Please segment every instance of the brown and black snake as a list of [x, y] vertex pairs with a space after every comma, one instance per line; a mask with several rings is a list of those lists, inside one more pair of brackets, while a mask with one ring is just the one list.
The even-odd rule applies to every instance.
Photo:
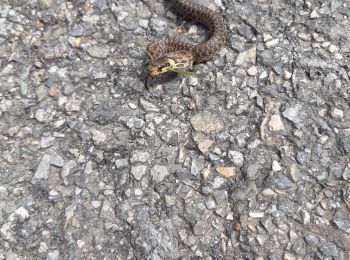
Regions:
[[151, 66], [148, 71], [149, 75], [154, 76], [170, 71], [175, 71], [175, 72], [188, 69], [192, 67], [193, 63], [198, 63], [207, 61], [212, 59], [225, 44], [226, 42], [225, 28], [222, 17], [219, 14], [208, 8], [198, 4], [190, 0], [171, 0], [171, 2], [176, 11], [185, 17], [193, 20], [201, 24], [209, 30], [209, 38], [205, 41], [199, 44], [195, 44], [177, 39], [175, 36], [171, 36], [161, 41], [151, 42], [147, 47], [147, 53], [151, 61]]

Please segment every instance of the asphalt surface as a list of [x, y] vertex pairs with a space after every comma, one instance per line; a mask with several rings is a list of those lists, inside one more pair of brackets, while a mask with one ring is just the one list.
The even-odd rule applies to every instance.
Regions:
[[228, 35], [227, 45], [214, 60], [194, 66], [192, 76], [171, 75], [145, 80], [146, 63], [145, 48], [152, 39], [160, 39], [180, 31], [180, 37], [198, 43], [206, 38], [206, 30], [198, 24], [178, 16], [167, 1], [109, 0], [70, 1], [47, 0], [14, 1], [4, 0], [0, 4], [0, 259], [270, 259], [350, 259], [350, 2], [337, 0], [326, 1], [232, 0], [198, 1], [223, 15]]

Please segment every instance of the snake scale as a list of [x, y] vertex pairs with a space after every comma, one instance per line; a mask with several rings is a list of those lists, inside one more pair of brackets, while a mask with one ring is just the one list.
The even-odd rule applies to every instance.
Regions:
[[151, 61], [151, 66], [148, 71], [149, 75], [156, 76], [168, 71], [172, 71], [176, 72], [188, 69], [192, 67], [193, 63], [198, 63], [207, 61], [212, 59], [225, 44], [226, 42], [225, 28], [222, 17], [219, 14], [208, 8], [198, 4], [190, 0], [171, 0], [171, 2], [176, 11], [186, 18], [191, 19], [201, 24], [209, 30], [209, 38], [204, 42], [197, 44], [179, 40], [174, 35], [163, 40], [155, 42], [151, 42], [147, 47], [147, 53]]

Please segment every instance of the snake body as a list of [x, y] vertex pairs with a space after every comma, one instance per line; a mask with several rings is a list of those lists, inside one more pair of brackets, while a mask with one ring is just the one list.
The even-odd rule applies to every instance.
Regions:
[[175, 36], [169, 37], [161, 41], [151, 42], [147, 47], [147, 52], [151, 60], [152, 66], [149, 71], [150, 75], [155, 76], [170, 70], [185, 69], [191, 67], [193, 63], [198, 63], [207, 61], [212, 59], [225, 44], [226, 40], [225, 32], [225, 28], [222, 17], [219, 14], [208, 8], [198, 4], [190, 0], [171, 0], [171, 2], [176, 11], [185, 17], [193, 20], [201, 24], [209, 30], [209, 37], [206, 41], [199, 44], [195, 44], [177, 39]]

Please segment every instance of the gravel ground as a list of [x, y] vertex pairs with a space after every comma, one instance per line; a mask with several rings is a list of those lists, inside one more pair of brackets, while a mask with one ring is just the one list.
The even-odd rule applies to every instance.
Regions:
[[195, 66], [193, 76], [173, 75], [149, 80], [149, 90], [145, 89], [145, 48], [151, 39], [160, 39], [180, 29], [187, 40], [202, 41], [205, 37], [205, 30], [197, 24], [177, 16], [167, 1], [135, 0], [28, 0], [1, 0], [0, 8], [0, 259], [271, 259], [350, 259], [350, 2], [338, 0], [269, 0], [204, 0], [198, 1], [223, 14], [228, 34], [228, 43], [215, 60]]

